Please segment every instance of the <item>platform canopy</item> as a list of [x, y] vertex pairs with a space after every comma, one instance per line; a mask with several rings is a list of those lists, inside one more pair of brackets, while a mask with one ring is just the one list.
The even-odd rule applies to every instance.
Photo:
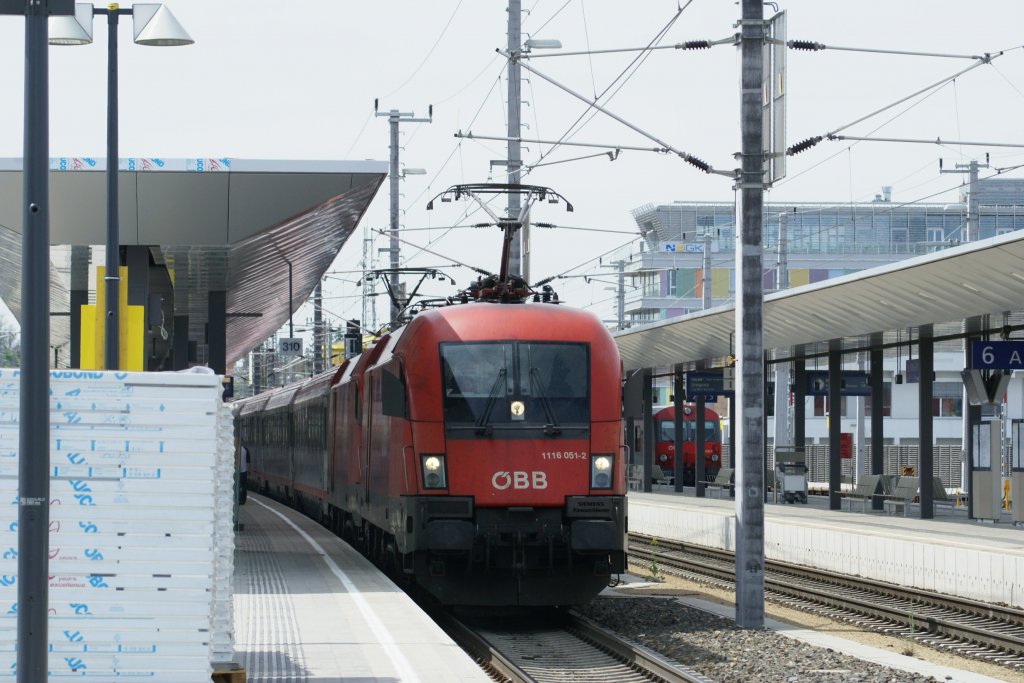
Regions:
[[[881, 335], [882, 344], [907, 340], [908, 329], [932, 324], [935, 338], [960, 334], [965, 320], [982, 316], [995, 317], [994, 327], [1021, 322], [1024, 299], [1024, 231], [1018, 231], [834, 278], [766, 295], [763, 310], [763, 347], [773, 358], [786, 357], [801, 345], [805, 355], [826, 353], [829, 340], [840, 340], [844, 349], [864, 347], [872, 335]], [[680, 365], [694, 369], [697, 365], [720, 366], [726, 357], [735, 354], [735, 306], [730, 304], [613, 334], [626, 370]]]
[[[303, 161], [224, 159], [175, 159], [136, 158], [119, 160], [119, 244], [148, 248], [151, 264], [166, 265], [173, 288], [173, 316], [188, 316], [189, 340], [203, 345], [211, 291], [224, 291], [226, 298], [226, 362], [230, 365], [279, 329], [311, 293], [361, 219], [386, 176], [387, 161]], [[50, 163], [50, 245], [93, 246], [104, 244], [106, 219], [105, 159], [55, 158]], [[0, 296], [20, 320], [20, 263], [22, 212], [22, 160], [0, 158], [0, 262], [5, 276], [0, 279]], [[51, 312], [67, 310], [68, 290], [84, 288], [73, 282], [90, 250], [72, 248], [70, 262], [54, 271], [67, 269], [72, 277], [51, 273]], [[54, 333], [69, 326], [55, 318]]]

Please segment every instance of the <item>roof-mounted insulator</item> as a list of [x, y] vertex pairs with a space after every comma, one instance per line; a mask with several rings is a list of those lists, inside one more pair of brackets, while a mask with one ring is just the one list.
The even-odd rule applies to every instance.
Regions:
[[826, 49], [826, 45], [814, 41], [796, 40], [792, 40], [785, 43], [788, 47], [795, 50], [818, 51]]
[[705, 173], [711, 173], [712, 169], [708, 163], [696, 157], [689, 155], [683, 155], [683, 160], [693, 165]]
[[800, 153], [818, 144], [823, 140], [823, 136], [815, 136], [804, 140], [788, 148], [786, 153], [789, 157]]
[[680, 49], [694, 50], [699, 49], [710, 49], [712, 46], [711, 42], [707, 40], [696, 40], [692, 41], [686, 41], [679, 45]]

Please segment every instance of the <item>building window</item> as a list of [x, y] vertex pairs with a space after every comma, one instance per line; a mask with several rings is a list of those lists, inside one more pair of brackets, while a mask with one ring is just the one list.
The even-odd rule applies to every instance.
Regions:
[[963, 387], [961, 383], [955, 382], [934, 382], [933, 387], [932, 412], [933, 417], [963, 417], [963, 402], [962, 397]]
[[[825, 417], [828, 413], [828, 401], [826, 396], [814, 396], [814, 417]], [[846, 396], [841, 396], [840, 417], [846, 417], [848, 413], [848, 402]]]

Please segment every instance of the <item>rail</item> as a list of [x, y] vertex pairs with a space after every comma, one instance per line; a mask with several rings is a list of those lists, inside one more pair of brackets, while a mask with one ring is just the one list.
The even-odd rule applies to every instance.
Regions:
[[[983, 658], [1013, 668], [1024, 669], [1024, 610], [982, 602], [769, 560], [765, 562], [765, 589], [767, 598], [806, 611], [813, 611], [856, 623], [860, 626], [918, 640], [968, 656]], [[629, 553], [634, 563], [655, 562], [660, 569], [732, 589], [735, 575], [735, 556], [729, 552], [630, 533]]]
[[432, 614], [440, 626], [490, 675], [497, 680], [515, 683], [543, 683], [593, 679], [591, 674], [605, 680], [627, 683], [652, 681], [666, 683], [712, 683], [709, 679], [641, 645], [623, 638], [576, 614], [562, 615], [550, 623], [542, 619], [531, 618], [528, 624], [510, 625], [503, 619], [501, 627], [495, 625], [497, 618], [472, 623], [458, 619], [446, 612]]

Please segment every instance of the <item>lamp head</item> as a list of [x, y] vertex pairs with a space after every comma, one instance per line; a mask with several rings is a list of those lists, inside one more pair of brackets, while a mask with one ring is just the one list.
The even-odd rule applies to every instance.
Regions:
[[141, 45], [154, 46], [180, 46], [193, 44], [194, 40], [188, 34], [165, 5], [153, 3], [142, 3], [133, 5], [132, 11], [134, 23], [134, 42]]
[[48, 42], [52, 45], [81, 45], [93, 42], [93, 6], [88, 3], [76, 3], [74, 15], [64, 16], [51, 16], [48, 21]]

